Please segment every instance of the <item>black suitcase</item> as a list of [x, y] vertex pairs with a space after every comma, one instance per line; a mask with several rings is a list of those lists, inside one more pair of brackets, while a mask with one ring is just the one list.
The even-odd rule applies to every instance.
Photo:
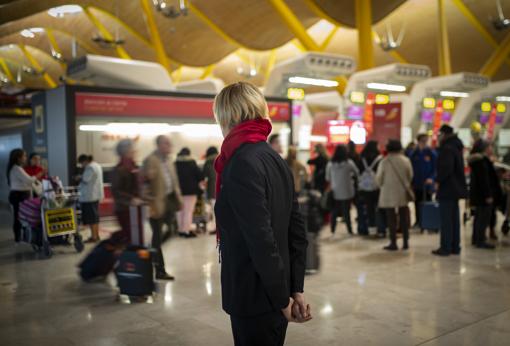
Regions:
[[316, 273], [319, 269], [320, 263], [319, 250], [319, 246], [317, 241], [318, 235], [317, 233], [307, 232], [307, 238], [308, 244], [306, 254], [306, 274], [311, 274]]
[[110, 240], [104, 240], [97, 244], [94, 248], [79, 265], [81, 279], [87, 282], [97, 278], [104, 278], [112, 271], [116, 261], [115, 250], [116, 248], [114, 243]]
[[134, 296], [139, 296], [139, 297], [152, 295], [154, 291], [154, 279], [152, 259], [150, 251], [146, 248], [142, 246], [130, 246], [121, 254], [115, 271], [117, 282], [121, 295]]

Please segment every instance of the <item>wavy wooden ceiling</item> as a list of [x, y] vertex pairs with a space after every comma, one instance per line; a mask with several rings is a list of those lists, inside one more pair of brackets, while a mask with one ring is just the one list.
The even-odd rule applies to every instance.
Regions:
[[[266, 71], [274, 51], [277, 62], [293, 56], [300, 52], [293, 35], [267, 0], [189, 0], [198, 10], [221, 30], [222, 34], [213, 29], [194, 10], [184, 17], [169, 19], [154, 10], [154, 15], [175, 79], [180, 81], [200, 78], [204, 67], [214, 64], [213, 74], [227, 83], [248, 78], [258, 85], [263, 85], [267, 76]], [[20, 36], [20, 30], [38, 27], [51, 29], [59, 50], [67, 61], [72, 58], [71, 48], [74, 37], [80, 54], [86, 53], [117, 56], [115, 48], [104, 48], [91, 40], [99, 32], [84, 12], [59, 18], [53, 18], [46, 13], [49, 8], [66, 4], [76, 4], [89, 8], [91, 13], [113, 34], [125, 40], [124, 49], [134, 59], [157, 61], [156, 54], [150, 42], [150, 36], [139, 0], [0, 0], [0, 56], [14, 75], [21, 66], [32, 66], [17, 45], [24, 44], [50, 76], [56, 81], [63, 75], [65, 66], [50, 57], [52, 48], [45, 32], [35, 34], [34, 39]], [[406, 32], [402, 45], [396, 50], [407, 62], [428, 65], [437, 75], [437, 56], [436, 37], [437, 17], [436, 0], [372, 0], [374, 29], [381, 36], [389, 25], [396, 33], [405, 26]], [[319, 46], [326, 37], [333, 26], [323, 20], [323, 14], [332, 21], [341, 25], [325, 51], [348, 55], [357, 58], [357, 36], [353, 0], [285, 0]], [[448, 25], [453, 72], [468, 71], [477, 72], [492, 53], [494, 49], [468, 21], [451, 0], [445, 0]], [[510, 31], [496, 31], [487, 19], [496, 15], [495, 0], [463, 0], [464, 4], [499, 44]], [[395, 56], [375, 45], [375, 64], [380, 65], [396, 62]], [[48, 87], [41, 76], [24, 73], [22, 83], [31, 88]], [[493, 80], [510, 79], [510, 64], [504, 64]], [[259, 72], [257, 76], [249, 78], [237, 70], [248, 70], [254, 66]], [[510, 15], [510, 0], [501, 0], [506, 14]]]

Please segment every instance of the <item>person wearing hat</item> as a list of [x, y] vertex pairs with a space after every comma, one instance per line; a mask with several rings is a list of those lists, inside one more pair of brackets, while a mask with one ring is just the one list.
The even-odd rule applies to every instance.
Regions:
[[436, 198], [439, 202], [440, 214], [440, 247], [436, 250], [432, 251], [432, 254], [440, 256], [459, 255], [461, 250], [460, 245], [460, 219], [459, 200], [467, 197], [467, 189], [464, 171], [463, 144], [456, 134], [451, 126], [445, 124], [440, 127], [439, 134], [439, 140], [440, 146], [438, 152], [436, 181], [437, 187], [437, 193]]
[[471, 169], [470, 178], [470, 192], [469, 190], [470, 205], [475, 208], [473, 227], [472, 244], [478, 248], [489, 249], [494, 249], [494, 245], [486, 243], [486, 231], [490, 224], [491, 216], [495, 206], [501, 201], [502, 195], [501, 188], [497, 174], [493, 164], [490, 158], [493, 153], [491, 144], [483, 139], [479, 139], [474, 145], [468, 160]]

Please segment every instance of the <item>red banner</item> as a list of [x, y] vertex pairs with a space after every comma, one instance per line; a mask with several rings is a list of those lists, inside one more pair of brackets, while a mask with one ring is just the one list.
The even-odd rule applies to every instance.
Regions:
[[[140, 117], [188, 118], [201, 119], [209, 119], [214, 118], [213, 109], [213, 99], [192, 97], [164, 96], [134, 95], [93, 93], [86, 93], [78, 92], [75, 96], [75, 108], [77, 116]], [[289, 121], [291, 115], [289, 102], [270, 102], [268, 104], [270, 117], [273, 121], [280, 122], [285, 122]]]
[[487, 136], [486, 134], [487, 140], [491, 141], [493, 138], [495, 125], [496, 123], [497, 108], [495, 103], [494, 105], [493, 103], [487, 127]]
[[384, 147], [389, 139], [401, 139], [401, 103], [391, 103], [387, 104], [373, 104], [373, 131], [370, 135], [369, 139], [378, 141], [380, 147]]
[[432, 147], [436, 147], [438, 144], [438, 140], [439, 130], [441, 126], [442, 120], [443, 111], [442, 100], [437, 100], [437, 105], [435, 111], [433, 122], [433, 124]]

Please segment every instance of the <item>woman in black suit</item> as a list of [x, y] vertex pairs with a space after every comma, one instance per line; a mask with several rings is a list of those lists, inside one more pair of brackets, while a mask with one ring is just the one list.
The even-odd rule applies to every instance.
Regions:
[[303, 294], [306, 249], [307, 243], [303, 219], [300, 214], [291, 173], [286, 163], [266, 142], [272, 129], [264, 96], [256, 87], [248, 83], [240, 82], [225, 87], [215, 99], [214, 113], [225, 137], [220, 154], [215, 163], [217, 174], [217, 201], [215, 209], [217, 221], [219, 247], [221, 254], [221, 276], [223, 309], [230, 315], [235, 345], [283, 345], [288, 321], [303, 322], [311, 318], [310, 311]]

